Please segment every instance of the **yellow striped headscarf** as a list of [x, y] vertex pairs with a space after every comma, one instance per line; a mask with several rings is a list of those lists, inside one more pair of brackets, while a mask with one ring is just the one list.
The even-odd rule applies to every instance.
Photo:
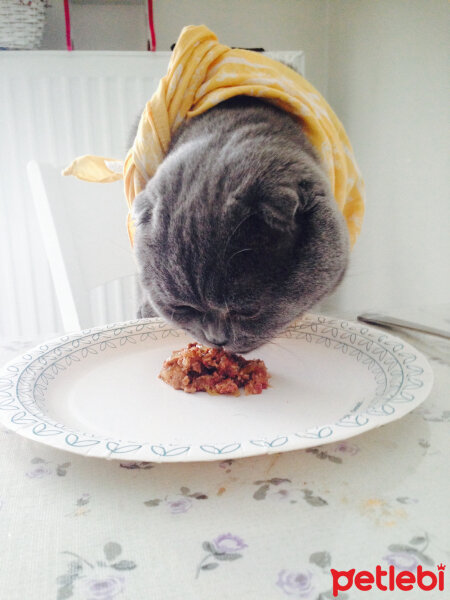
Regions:
[[[158, 88], [146, 105], [141, 117], [136, 137], [123, 163], [112, 158], [85, 156], [75, 159], [62, 174], [76, 176], [87, 181], [104, 182], [115, 181], [123, 177], [127, 202], [130, 211], [135, 197], [152, 177], [168, 152], [172, 136], [183, 122], [234, 96], [245, 95], [264, 99], [298, 118], [299, 124], [320, 156], [327, 172], [334, 197], [346, 221], [352, 247], [360, 231], [364, 212], [364, 184], [355, 160], [350, 142], [340, 121], [320, 93], [300, 75], [288, 67], [262, 54], [242, 49], [233, 49], [219, 43], [214, 33], [204, 25], [184, 27], [172, 54], [167, 73], [160, 81]], [[133, 243], [134, 227], [129, 211], [128, 228], [131, 243]]]

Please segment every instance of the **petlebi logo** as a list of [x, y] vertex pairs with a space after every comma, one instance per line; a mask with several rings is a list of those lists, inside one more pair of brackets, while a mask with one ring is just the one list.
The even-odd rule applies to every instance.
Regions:
[[381, 566], [377, 565], [375, 569], [375, 573], [368, 571], [362, 571], [356, 572], [355, 568], [347, 571], [339, 571], [334, 569], [330, 569], [333, 581], [333, 596], [339, 598], [339, 592], [344, 592], [355, 586], [358, 590], [367, 591], [377, 588], [381, 591], [393, 591], [396, 589], [404, 591], [410, 591], [419, 589], [425, 591], [437, 590], [444, 591], [444, 574], [446, 565], [440, 564], [436, 566], [437, 572], [429, 570], [424, 570], [420, 564], [415, 572], [408, 570], [396, 571], [394, 566], [390, 565], [387, 570], [383, 570]]

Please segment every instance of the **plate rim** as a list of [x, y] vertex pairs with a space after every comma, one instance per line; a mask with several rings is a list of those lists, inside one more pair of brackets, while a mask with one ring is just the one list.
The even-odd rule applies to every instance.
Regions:
[[[390, 406], [391, 413], [365, 415], [365, 421], [359, 418], [361, 413], [356, 413], [355, 419], [348, 419], [346, 423], [338, 423], [351, 415], [347, 414], [336, 422], [323, 424], [317, 427], [281, 435], [272, 440], [242, 440], [227, 444], [197, 444], [175, 447], [147, 442], [125, 441], [114, 438], [85, 433], [51, 422], [52, 429], [48, 428], [48, 422], [31, 412], [23, 405], [16, 387], [11, 394], [14, 377], [18, 381], [23, 373], [35, 362], [39, 360], [38, 353], [53, 352], [65, 345], [89, 336], [94, 337], [132, 327], [136, 328], [134, 335], [138, 335], [138, 328], [145, 334], [183, 331], [159, 318], [137, 319], [94, 327], [64, 334], [37, 345], [8, 361], [0, 370], [0, 423], [22, 436], [55, 448], [86, 456], [124, 461], [153, 462], [186, 462], [209, 461], [255, 456], [303, 449], [350, 438], [403, 417], [423, 402], [431, 392], [434, 381], [434, 374], [428, 359], [412, 345], [396, 336], [355, 321], [313, 313], [308, 313], [294, 321], [276, 336], [291, 337], [295, 333], [297, 339], [307, 339], [315, 333], [306, 331], [322, 325], [337, 330], [334, 341], [339, 344], [338, 332], [349, 337], [357, 334], [368, 335], [370, 343], [386, 347], [388, 343], [392, 344], [391, 352], [405, 352], [408, 362], [412, 355], [419, 366], [415, 365], [415, 378], [422, 376], [423, 381], [410, 384], [409, 395], [415, 390], [411, 398], [396, 402], [394, 408], [386, 401], [380, 407]], [[149, 331], [143, 331], [146, 326], [155, 326]], [[406, 368], [411, 369], [413, 365], [406, 364]]]

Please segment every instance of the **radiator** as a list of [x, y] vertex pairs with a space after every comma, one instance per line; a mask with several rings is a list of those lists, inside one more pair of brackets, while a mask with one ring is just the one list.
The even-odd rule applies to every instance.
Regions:
[[[26, 176], [26, 163], [32, 159], [57, 165], [68, 163], [76, 156], [88, 153], [121, 157], [125, 155], [130, 128], [166, 71], [170, 52], [73, 52], [32, 51], [0, 53], [0, 312], [0, 337], [36, 337], [63, 330], [46, 258], [37, 223]], [[93, 300], [102, 319], [115, 320], [118, 315], [128, 315], [130, 308], [122, 304], [125, 294], [117, 286], [94, 294]], [[303, 56], [301, 52], [270, 53], [294, 62], [297, 68], [303, 72]]]

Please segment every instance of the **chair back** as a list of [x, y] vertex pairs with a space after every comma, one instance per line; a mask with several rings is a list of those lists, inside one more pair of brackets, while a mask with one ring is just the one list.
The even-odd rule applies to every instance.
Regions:
[[48, 260], [65, 330], [80, 329], [113, 321], [131, 319], [136, 316], [135, 264], [127, 233], [126, 224], [127, 209], [122, 182], [103, 184], [86, 183], [73, 177], [62, 177], [60, 167], [31, 161], [27, 167], [28, 176], [38, 221]]

